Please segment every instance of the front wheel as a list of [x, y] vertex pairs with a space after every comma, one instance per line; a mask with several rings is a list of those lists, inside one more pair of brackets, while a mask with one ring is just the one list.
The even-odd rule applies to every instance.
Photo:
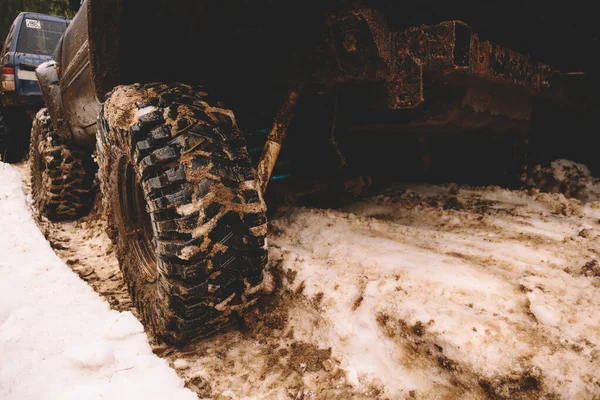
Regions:
[[232, 112], [212, 103], [202, 90], [183, 85], [148, 84], [117, 87], [107, 98], [100, 115], [97, 148], [100, 178], [109, 234], [116, 247], [118, 260], [133, 301], [145, 326], [159, 338], [172, 343], [179, 343], [193, 337], [210, 335], [235, 321], [235, 315], [256, 301], [261, 287], [263, 269], [267, 261], [266, 238], [266, 207], [246, 147]]

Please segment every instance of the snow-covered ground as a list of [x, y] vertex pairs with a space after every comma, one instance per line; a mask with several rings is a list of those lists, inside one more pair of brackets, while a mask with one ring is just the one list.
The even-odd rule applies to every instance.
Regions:
[[[584, 202], [555, 193], [511, 191], [495, 187], [475, 188], [457, 186], [405, 185], [393, 187], [340, 211], [299, 208], [281, 209], [270, 221], [268, 294], [245, 319], [244, 327], [180, 348], [152, 344], [154, 352], [167, 360], [199, 398], [238, 399], [372, 399], [490, 398], [495, 399], [600, 399], [600, 222], [599, 184], [583, 167], [561, 160], [531, 179], [530, 184], [580, 197]], [[52, 255], [39, 256], [38, 251], [51, 252], [24, 211], [25, 205], [12, 169], [0, 170], [1, 254], [12, 254], [35, 239], [28, 253], [10, 257], [11, 264], [0, 263], [0, 290], [14, 292], [0, 308], [0, 324], [29, 301], [42, 308], [28, 325], [47, 324], [54, 329], [60, 312], [64, 321], [93, 319], [90, 337], [71, 344], [71, 333], [53, 332], [53, 340], [81, 358], [94, 361], [97, 367], [72, 366], [73, 356], [65, 355], [69, 388], [85, 389], [90, 379], [121, 379], [129, 364], [119, 359], [121, 347], [113, 348], [114, 357], [86, 353], [89, 342], [104, 341], [109, 348], [120, 342], [109, 333], [112, 320], [125, 320], [125, 332], [141, 332], [130, 314], [111, 312]], [[117, 309], [127, 309], [126, 295], [116, 281], [118, 268], [103, 230], [103, 221], [94, 214], [77, 222], [56, 224], [42, 222], [41, 228], [61, 258]], [[23, 334], [30, 343], [6, 352], [6, 323], [0, 327], [0, 386], [22, 390], [39, 368], [22, 366], [25, 378], [15, 383], [5, 378], [5, 365], [18, 365], [33, 351], [56, 352], [45, 348], [40, 331]], [[81, 295], [67, 307], [31, 299], [26, 270], [39, 277], [41, 293], [67, 292], [63, 284], [39, 266], [41, 260], [63, 271]], [[183, 396], [181, 384], [163, 364], [161, 372], [152, 372], [150, 385], [168, 380]], [[155, 362], [144, 336], [136, 333], [121, 340], [139, 340], [136, 349]], [[10, 222], [9, 208], [23, 223]], [[56, 380], [43, 381], [52, 390]], [[125, 360], [143, 364], [137, 356]], [[80, 378], [83, 370], [95, 378]], [[91, 297], [91, 306], [79, 299]], [[62, 330], [74, 323], [61, 322]], [[143, 388], [160, 397], [150, 386]], [[28, 236], [17, 239], [17, 232]]]
[[600, 397], [600, 269], [596, 260], [600, 251], [597, 203], [584, 207], [559, 195], [544, 194], [532, 196], [500, 189], [461, 189], [453, 196], [449, 188], [416, 186], [404, 188], [351, 207], [343, 212], [305, 209], [293, 210], [273, 223], [280, 233], [271, 241], [274, 255], [282, 258], [285, 268], [295, 273], [295, 287], [302, 286], [304, 295], [318, 303], [318, 316], [323, 323], [316, 326], [292, 310], [290, 316], [295, 335], [331, 348], [348, 380], [354, 386], [372, 385], [391, 398], [401, 398], [412, 391], [422, 398], [449, 397], [538, 398], [590, 399]]
[[58, 258], [34, 222], [27, 207], [18, 170], [0, 162], [0, 400], [49, 399], [196, 399], [194, 393], [184, 387], [184, 382], [166, 362], [153, 354], [141, 324], [128, 312], [121, 313], [110, 309], [109, 305]]

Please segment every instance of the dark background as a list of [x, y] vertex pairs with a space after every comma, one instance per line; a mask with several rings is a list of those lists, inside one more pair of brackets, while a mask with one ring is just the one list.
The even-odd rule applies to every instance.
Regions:
[[[438, 1], [374, 0], [376, 7], [383, 10], [390, 9], [389, 15], [397, 25], [406, 26], [435, 23], [445, 20], [457, 19], [472, 25], [481, 36], [510, 48], [533, 56], [543, 62], [557, 66], [566, 71], [584, 71], [595, 74], [599, 64], [598, 60], [600, 27], [596, 10], [598, 4], [593, 1], [562, 1], [558, 2], [535, 0], [476, 1], [472, 0], [452, 1]], [[73, 12], [69, 10], [69, 0], [0, 0], [0, 39], [3, 41], [13, 20], [20, 11], [31, 11], [63, 16], [74, 16]], [[311, 7], [311, 1], [304, 1], [305, 7]]]

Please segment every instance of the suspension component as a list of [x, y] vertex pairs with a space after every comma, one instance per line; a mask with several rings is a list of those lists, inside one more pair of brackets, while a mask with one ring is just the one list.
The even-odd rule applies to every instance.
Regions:
[[295, 109], [301, 88], [297, 88], [290, 91], [287, 98], [275, 119], [272, 127], [268, 135], [257, 169], [259, 183], [263, 193], [266, 191], [267, 186], [281, 150], [281, 146], [286, 135], [290, 124], [295, 112]]

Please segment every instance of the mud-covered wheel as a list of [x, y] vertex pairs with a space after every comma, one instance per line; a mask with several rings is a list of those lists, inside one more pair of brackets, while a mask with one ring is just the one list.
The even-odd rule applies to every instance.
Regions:
[[93, 183], [96, 167], [91, 155], [62, 142], [60, 137], [54, 132], [50, 117], [46, 109], [42, 109], [37, 114], [33, 122], [30, 145], [30, 159], [31, 181], [33, 204], [39, 215], [43, 215], [52, 220], [62, 220], [75, 219], [88, 213], [92, 205], [94, 196]]
[[239, 313], [256, 301], [261, 289], [263, 269], [267, 261], [266, 238], [266, 207], [246, 147], [232, 112], [215, 103], [200, 89], [182, 85], [149, 84], [117, 87], [107, 98], [100, 115], [97, 151], [104, 206], [108, 222], [108, 232], [115, 245], [122, 273], [143, 323], [157, 338], [173, 343], [179, 343], [194, 337], [207, 336], [231, 324]]

